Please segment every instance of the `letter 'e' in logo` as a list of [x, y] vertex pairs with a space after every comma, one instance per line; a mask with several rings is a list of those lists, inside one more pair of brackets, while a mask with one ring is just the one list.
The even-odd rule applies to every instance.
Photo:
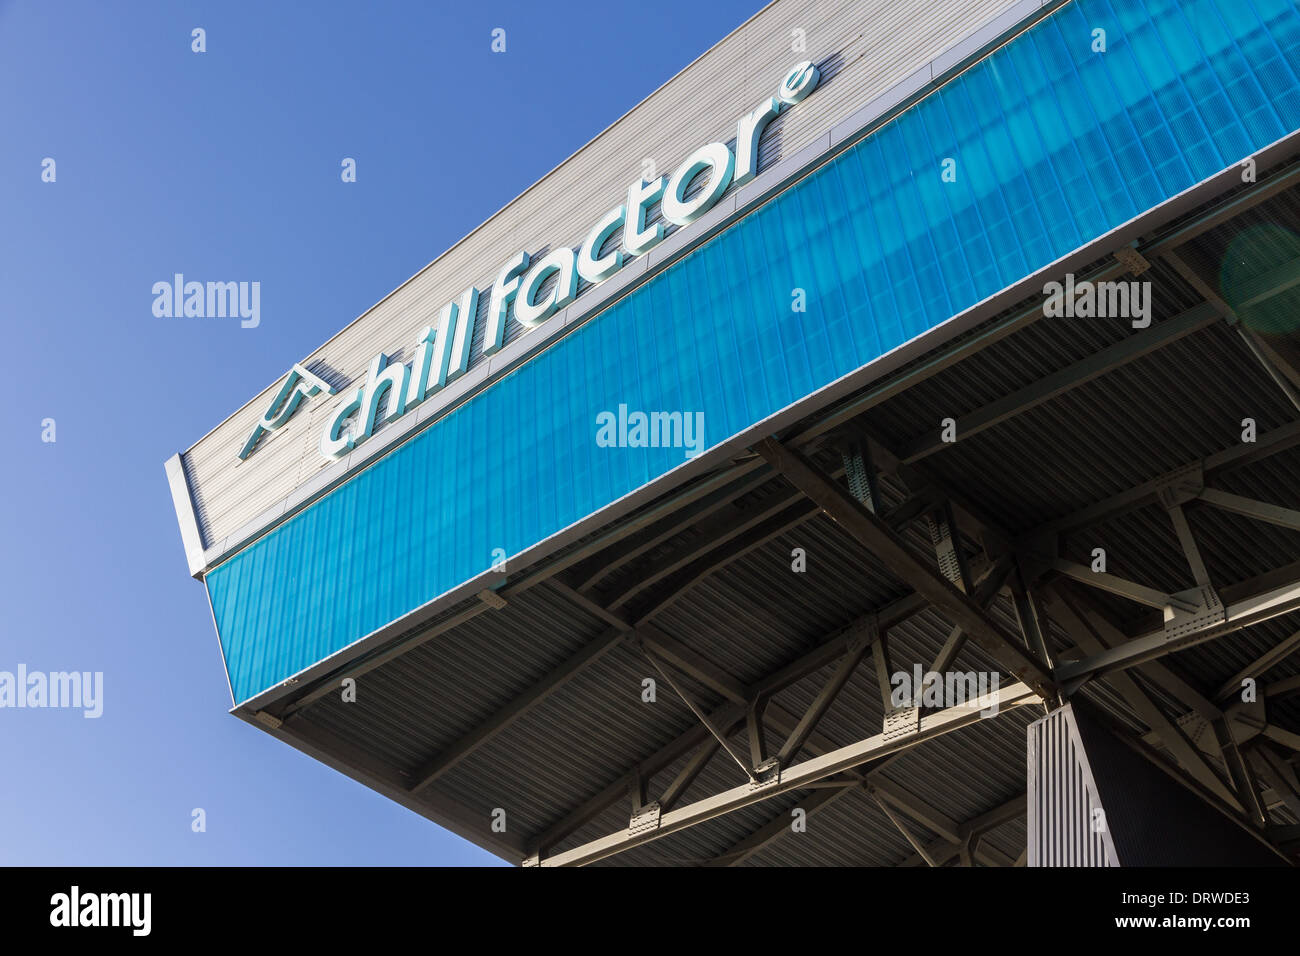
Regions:
[[337, 390], [319, 377], [305, 369], [301, 364], [295, 363], [267, 410], [238, 455], [241, 460], [245, 460], [255, 448], [263, 434], [283, 426], [291, 417], [303, 399], [313, 397], [323, 390], [332, 396]]

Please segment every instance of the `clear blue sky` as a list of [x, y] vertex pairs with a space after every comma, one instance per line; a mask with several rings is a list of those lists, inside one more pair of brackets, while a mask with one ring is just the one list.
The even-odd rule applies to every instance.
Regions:
[[[763, 0], [501, 2], [75, 2], [0, 2], [0, 306], [7, 349], [0, 476], [0, 669], [104, 671], [104, 715], [91, 721], [77, 711], [0, 709], [0, 864], [485, 864], [495, 858], [229, 715], [229, 693], [203, 587], [189, 577], [162, 465], [622, 114], [759, 8]], [[151, 285], [178, 272], [200, 279], [261, 281], [261, 326], [243, 330], [237, 321], [154, 318]], [[341, 158], [358, 160], [358, 183], [340, 183]], [[207, 32], [207, 53], [191, 53], [192, 28]], [[507, 30], [507, 53], [489, 50], [495, 27]], [[206, 811], [207, 832], [191, 832], [191, 810]], [[57, 182], [40, 181], [45, 157], [56, 160]], [[56, 442], [40, 440], [45, 418], [56, 420]]]

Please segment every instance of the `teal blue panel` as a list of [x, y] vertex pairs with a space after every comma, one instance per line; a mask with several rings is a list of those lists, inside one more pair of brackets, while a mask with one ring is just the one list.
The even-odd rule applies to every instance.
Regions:
[[[682, 448], [609, 448], [596, 445], [596, 415], [626, 405], [631, 410], [704, 412], [707, 445], [719, 443], [1300, 126], [1300, 15], [1284, 0], [1076, 0], [697, 250], [474, 399], [219, 567], [206, 577], [236, 699], [246, 700], [491, 567], [494, 548], [513, 556], [683, 463]], [[944, 157], [957, 159], [957, 181], [943, 183], [939, 170]], [[1107, 32], [1107, 53], [1092, 53], [1093, 29]], [[807, 291], [807, 311], [791, 310], [793, 288]]]

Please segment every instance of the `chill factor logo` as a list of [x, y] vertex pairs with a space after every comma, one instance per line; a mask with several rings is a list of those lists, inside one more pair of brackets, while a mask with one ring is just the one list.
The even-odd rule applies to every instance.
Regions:
[[[489, 293], [482, 353], [490, 356], [501, 349], [512, 304], [515, 319], [529, 329], [540, 325], [577, 299], [580, 278], [595, 286], [616, 274], [629, 256], [644, 255], [665, 238], [665, 222], [684, 228], [704, 216], [731, 187], [746, 184], [757, 175], [759, 141], [766, 126], [785, 109], [798, 104], [816, 89], [821, 75], [812, 61], [803, 61], [784, 75], [775, 94], [737, 121], [735, 153], [725, 142], [713, 142], [693, 151], [670, 176], [647, 181], [640, 177], [628, 187], [625, 200], [600, 218], [577, 249], [562, 246], [533, 261], [525, 250], [515, 254], [501, 269]], [[421, 330], [413, 363], [390, 363], [387, 354], [375, 355], [360, 386], [346, 395], [325, 424], [319, 443], [320, 454], [333, 460], [342, 457], [375, 432], [382, 403], [386, 421], [403, 415], [467, 371], [480, 292], [472, 287], [442, 309], [438, 323]], [[304, 398], [335, 389], [296, 364], [238, 456], [246, 460], [264, 434], [285, 425]], [[708, 182], [692, 196], [685, 195], [694, 181], [707, 171]], [[647, 215], [657, 202], [661, 206], [662, 220], [648, 226]], [[621, 230], [620, 244], [602, 256], [601, 252]], [[554, 276], [548, 292], [540, 292]]]

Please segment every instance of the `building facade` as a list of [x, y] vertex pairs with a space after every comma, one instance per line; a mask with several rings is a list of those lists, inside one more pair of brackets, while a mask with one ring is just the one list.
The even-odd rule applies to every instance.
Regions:
[[[1300, 124], [1300, 10], [1284, 0], [948, 1], [776, 0], [309, 356], [286, 356], [286, 375], [166, 465], [191, 574], [206, 585], [237, 715], [513, 862], [983, 864], [1159, 861], [1136, 841], [1099, 841], [1079, 812], [1133, 820], [1150, 806], [1116, 795], [1104, 759], [1117, 741], [1184, 799], [1200, 833], [1207, 813], [1225, 829], [1203, 861], [1287, 859], [1300, 820], [1290, 650], [1300, 643], [1300, 380], [1291, 300], [1300, 259], [1296, 157]], [[1036, 745], [1073, 738], [1073, 755], [1037, 760]], [[1078, 853], [1052, 856], [1053, 835], [1077, 833]], [[1040, 719], [1088, 726], [1073, 737]]]

